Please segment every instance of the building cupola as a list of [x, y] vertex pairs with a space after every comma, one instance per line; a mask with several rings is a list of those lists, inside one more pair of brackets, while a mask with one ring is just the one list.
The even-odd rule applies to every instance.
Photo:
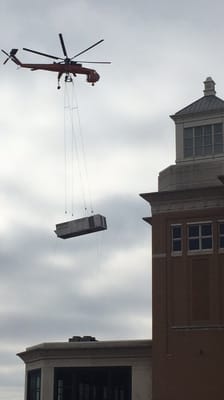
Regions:
[[204, 96], [216, 95], [215, 87], [215, 83], [213, 79], [211, 77], [207, 77], [207, 78], [204, 82]]
[[197, 100], [183, 108], [170, 117], [175, 121], [176, 139], [176, 164], [169, 167], [160, 173], [159, 180], [159, 191], [170, 190], [174, 190], [199, 187], [215, 186], [221, 184], [218, 175], [224, 175], [224, 101], [216, 96], [215, 83], [211, 77], [207, 77], [204, 83], [204, 95]]

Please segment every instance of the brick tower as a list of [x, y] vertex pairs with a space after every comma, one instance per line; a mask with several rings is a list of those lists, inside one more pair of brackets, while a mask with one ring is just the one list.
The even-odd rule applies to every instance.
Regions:
[[153, 325], [153, 400], [220, 400], [224, 398], [224, 184], [224, 101], [216, 96], [214, 81], [209, 76], [204, 83], [204, 96], [171, 116], [176, 125], [176, 163], [159, 173], [158, 192], [140, 195], [151, 204], [152, 217], [145, 219], [152, 224]]

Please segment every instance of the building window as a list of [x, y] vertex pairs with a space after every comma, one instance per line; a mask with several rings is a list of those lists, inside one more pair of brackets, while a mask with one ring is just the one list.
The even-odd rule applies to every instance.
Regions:
[[172, 253], [182, 252], [182, 226], [179, 224], [176, 225], [172, 225], [171, 227], [172, 241]]
[[224, 250], [224, 222], [220, 222], [219, 225], [219, 248]]
[[207, 223], [197, 223], [199, 224], [193, 223], [188, 225], [188, 250], [192, 251], [203, 250], [211, 250], [213, 246], [212, 233], [212, 225], [213, 224], [205, 222]]
[[63, 380], [61, 379], [60, 378], [57, 382], [57, 400], [63, 400]]
[[41, 380], [41, 369], [37, 369], [28, 372], [28, 379], [27, 396], [27, 400], [40, 400], [40, 396]]
[[218, 123], [213, 125], [207, 125], [194, 127], [184, 128], [184, 158], [204, 156], [215, 154], [224, 153], [223, 140], [223, 123]]
[[118, 366], [120, 367], [59, 367], [55, 368], [55, 374], [54, 379], [55, 383], [54, 400], [68, 400], [72, 399], [85, 400], [131, 400], [131, 367], [124, 366], [126, 367]]

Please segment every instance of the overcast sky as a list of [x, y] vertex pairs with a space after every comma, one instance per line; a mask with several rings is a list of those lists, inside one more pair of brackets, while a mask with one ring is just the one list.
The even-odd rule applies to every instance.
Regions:
[[[224, 98], [223, 46], [224, 28], [223, 22], [224, 4], [221, 0], [156, 1], [146, 0], [131, 1], [49, 0], [30, 1], [2, 0], [0, 6], [1, 49], [19, 48], [18, 58], [29, 63], [49, 62], [49, 59], [24, 52], [21, 48], [26, 47], [62, 57], [58, 34], [62, 31], [69, 56], [74, 55], [103, 38], [105, 42], [81, 56], [81, 60], [112, 61], [112, 65], [94, 65], [101, 76], [100, 81], [93, 87], [80, 75], [71, 83], [57, 90], [57, 75], [49, 72], [19, 69], [10, 61], [4, 66], [5, 55], [1, 52], [0, 81], [0, 129], [0, 207], [1, 213], [0, 244], [0, 400], [23, 400], [24, 382], [24, 365], [16, 355], [28, 346], [47, 341], [65, 341], [73, 335], [93, 335], [100, 340], [151, 338], [151, 230], [141, 218], [150, 214], [150, 209], [138, 193], [156, 191], [158, 172], [175, 162], [174, 126], [169, 116], [203, 95], [203, 81], [210, 75], [216, 82], [217, 96]], [[58, 239], [54, 232], [56, 223], [86, 215], [85, 200], [88, 205], [87, 213], [91, 213], [91, 202], [95, 213], [106, 215], [108, 226], [107, 231], [68, 240]], [[70, 136], [71, 121], [64, 100], [65, 94], [72, 95], [73, 90], [78, 103], [79, 119], [74, 107], [74, 140], [80, 141], [80, 131], [85, 151], [78, 144], [78, 152], [73, 148]]]

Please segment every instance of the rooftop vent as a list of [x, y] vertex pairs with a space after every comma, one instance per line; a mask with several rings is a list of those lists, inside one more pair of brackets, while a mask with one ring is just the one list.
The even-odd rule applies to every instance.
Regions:
[[93, 342], [97, 341], [95, 337], [91, 336], [73, 336], [71, 339], [70, 337], [68, 341], [71, 342]]

